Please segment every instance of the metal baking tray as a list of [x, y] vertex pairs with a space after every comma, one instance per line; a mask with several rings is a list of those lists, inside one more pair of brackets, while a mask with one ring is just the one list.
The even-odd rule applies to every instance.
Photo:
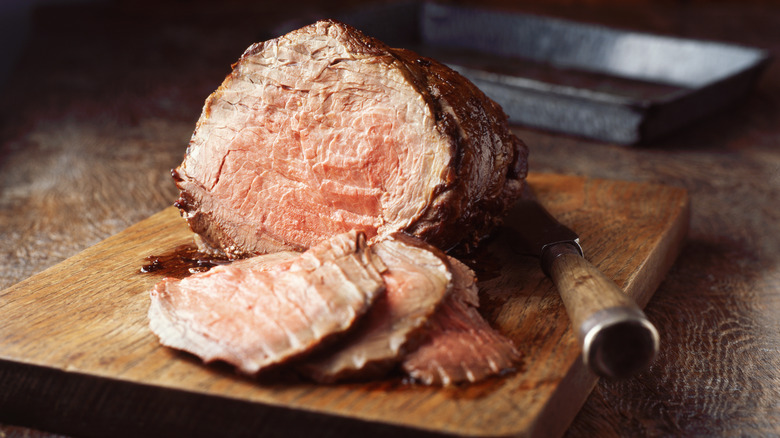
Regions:
[[[768, 51], [724, 43], [677, 38], [623, 30], [543, 16], [426, 2], [372, 4], [331, 16], [395, 47], [405, 47], [445, 63], [468, 78], [505, 109], [511, 123], [626, 145], [649, 143], [695, 121], [729, 106], [747, 94], [770, 61]], [[279, 34], [303, 24], [302, 20], [288, 22], [276, 29]]]

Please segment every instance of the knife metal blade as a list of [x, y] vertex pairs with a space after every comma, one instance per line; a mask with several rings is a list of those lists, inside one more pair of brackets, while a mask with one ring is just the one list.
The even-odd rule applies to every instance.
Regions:
[[625, 293], [586, 259], [577, 234], [572, 230], [560, 223], [538, 202], [531, 189], [527, 187], [526, 193], [510, 210], [504, 223], [509, 232], [511, 243], [516, 252], [539, 258], [542, 270], [554, 283], [560, 294], [581, 346], [583, 361], [596, 375], [607, 377], [627, 377], [647, 367], [654, 359], [658, 351], [660, 342], [658, 332], [633, 299]]

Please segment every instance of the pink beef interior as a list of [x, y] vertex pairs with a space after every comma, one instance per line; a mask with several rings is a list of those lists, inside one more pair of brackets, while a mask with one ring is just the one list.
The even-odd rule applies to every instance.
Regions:
[[418, 92], [411, 87], [390, 56], [357, 51], [340, 27], [331, 27], [322, 35], [295, 40], [288, 36], [250, 47], [223, 85], [209, 98], [179, 173], [183, 173], [185, 189], [197, 197], [203, 214], [212, 215], [225, 227], [237, 229], [235, 247], [250, 247], [259, 236], [269, 241], [265, 250], [308, 247], [327, 237], [354, 229], [364, 231], [368, 237], [403, 228], [420, 216], [431, 201], [436, 186], [440, 185], [450, 158], [447, 142], [438, 135], [431, 112]]
[[336, 345], [317, 358], [306, 363], [301, 369], [316, 380], [323, 382], [332, 382], [345, 379], [383, 376], [392, 366], [401, 361], [409, 343], [414, 341], [420, 331], [425, 329], [425, 324], [449, 292], [452, 276], [446, 256], [415, 238], [398, 233], [373, 245], [371, 249], [382, 261], [388, 269], [382, 274], [386, 287], [385, 294], [375, 301], [360, 328], [351, 332]]
[[453, 278], [452, 291], [430, 319], [425, 341], [405, 358], [402, 367], [409, 376], [416, 380], [429, 385], [433, 384], [446, 386], [466, 382], [477, 382], [490, 376], [511, 370], [520, 363], [522, 356], [511, 340], [492, 328], [476, 309], [479, 305], [478, 289], [473, 271], [460, 261], [449, 257]]
[[251, 374], [271, 365], [280, 363], [310, 350], [327, 338], [346, 331], [365, 312], [384, 289], [381, 273], [386, 268], [367, 248], [364, 235], [353, 232], [340, 235], [302, 254], [284, 252], [240, 260], [228, 265], [217, 266], [208, 271], [179, 280], [169, 278], [158, 283], [151, 292], [151, 305], [149, 311], [150, 327], [164, 345], [191, 352], [207, 362], [221, 360], [234, 365], [243, 372]]

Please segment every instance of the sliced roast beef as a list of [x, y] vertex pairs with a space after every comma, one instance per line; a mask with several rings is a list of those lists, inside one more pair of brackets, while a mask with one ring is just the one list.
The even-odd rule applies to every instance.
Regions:
[[283, 362], [310, 350], [325, 340], [350, 328], [385, 288], [381, 274], [386, 268], [368, 248], [364, 234], [353, 231], [336, 236], [300, 254], [290, 252], [254, 257], [215, 267], [207, 272], [193, 275], [180, 280], [166, 279], [157, 284], [151, 292], [151, 305], [149, 311], [150, 327], [164, 345], [191, 352], [207, 362], [219, 360], [232, 364], [245, 373], [252, 374], [268, 366]]
[[512, 369], [520, 362], [521, 356], [512, 341], [493, 329], [478, 312], [479, 299], [474, 274], [467, 266], [453, 258], [449, 258], [453, 276], [453, 289], [443, 304], [432, 317], [426, 330], [426, 340], [405, 358], [402, 366], [405, 372], [414, 380], [430, 385], [450, 385], [465, 382], [476, 382]]
[[413, 345], [421, 330], [450, 290], [452, 276], [446, 255], [417, 239], [400, 232], [372, 245], [372, 250], [388, 268], [382, 275], [386, 285], [386, 292], [377, 299], [359, 326], [330, 348], [305, 363], [300, 369], [320, 382], [333, 382], [339, 380], [383, 376], [391, 368], [401, 361], [410, 343]]
[[457, 244], [472, 244], [485, 235], [500, 219], [507, 206], [521, 191], [526, 173], [526, 147], [510, 132], [504, 111], [465, 78], [440, 63], [406, 50], [391, 48], [349, 26], [326, 19], [272, 40], [249, 46], [220, 87], [207, 100], [181, 165], [172, 173], [181, 192], [176, 204], [205, 247], [233, 258], [286, 249], [305, 249], [333, 235], [357, 229], [374, 238], [405, 230], [446, 251]]

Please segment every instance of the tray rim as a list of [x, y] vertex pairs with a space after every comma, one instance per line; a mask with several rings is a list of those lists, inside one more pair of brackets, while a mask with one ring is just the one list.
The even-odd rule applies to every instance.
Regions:
[[[532, 93], [538, 96], [550, 95], [546, 111], [551, 115], [546, 119], [528, 120], [518, 111], [508, 111], [510, 123], [624, 145], [645, 145], [665, 137], [682, 128], [734, 104], [748, 94], [773, 59], [769, 50], [728, 42], [680, 37], [640, 31], [533, 13], [489, 7], [454, 5], [438, 1], [412, 0], [398, 3], [371, 3], [334, 14], [336, 18], [361, 29], [357, 21], [366, 20], [381, 27], [385, 31], [406, 32], [406, 37], [425, 45], [425, 31], [423, 27], [427, 14], [437, 10], [447, 10], [459, 13], [492, 14], [513, 17], [521, 17], [598, 32], [610, 32], [616, 35], [626, 35], [636, 38], [663, 41], [669, 44], [692, 45], [733, 50], [752, 56], [752, 60], [739, 68], [726, 71], [699, 86], [680, 86], [680, 90], [650, 98], [639, 99], [582, 87], [553, 84], [520, 75], [490, 73], [473, 68], [474, 75], [463, 74], [475, 82], [489, 83], [501, 91], [489, 96], [506, 108], [518, 108], [525, 94]], [[609, 127], [601, 128], [597, 124], [589, 125], [587, 120], [599, 116], [605, 118], [612, 117], [613, 124], [624, 124], [623, 132], [613, 132]], [[665, 83], [604, 70], [595, 72], [605, 76], [654, 84]], [[566, 109], [558, 106], [561, 99], [578, 113], [588, 114], [583, 121], [575, 117], [568, 123], [561, 123], [566, 117]], [[276, 29], [277, 34], [293, 29], [290, 26], [307, 24], [299, 20], [286, 23]], [[445, 62], [452, 68], [465, 70], [462, 66]], [[361, 28], [369, 35], [376, 29]], [[581, 66], [577, 66], [583, 72], [593, 71]], [[415, 14], [411, 23], [409, 14]], [[627, 119], [623, 120], [619, 114], [624, 114]], [[607, 112], [600, 112], [602, 108], [608, 108]]]

